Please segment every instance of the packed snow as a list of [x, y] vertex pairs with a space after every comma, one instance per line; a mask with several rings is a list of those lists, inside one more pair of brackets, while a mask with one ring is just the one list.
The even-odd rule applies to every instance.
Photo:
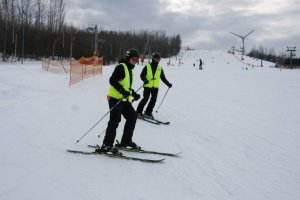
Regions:
[[[156, 125], [138, 120], [134, 134], [133, 140], [145, 149], [174, 153], [182, 152], [180, 158], [124, 152], [127, 155], [144, 158], [167, 158], [163, 163], [155, 164], [116, 159], [97, 155], [85, 155], [68, 153], [66, 149], [84, 150], [89, 151], [88, 144], [102, 144], [103, 136], [102, 131], [106, 128], [108, 116], [77, 144], [76, 141], [102, 117], [108, 110], [106, 95], [109, 84], [108, 80], [115, 66], [104, 66], [103, 75], [86, 79], [72, 87], [68, 87], [69, 75], [49, 73], [43, 70], [40, 62], [10, 63], [0, 63], [0, 200], [117, 200], [121, 199], [140, 200], [180, 200], [184, 199], [189, 200], [296, 200], [300, 199], [300, 77], [300, 70], [282, 70], [270, 67], [275, 64], [263, 61], [263, 67], [255, 67], [261, 65], [261, 61], [246, 57], [243, 64], [236, 56], [219, 51], [196, 50], [181, 53], [179, 58], [162, 59], [161, 64], [169, 81], [173, 84], [159, 110], [153, 114], [158, 119], [171, 122], [171, 125]], [[135, 90], [142, 85], [139, 75], [143, 66], [138, 64], [135, 69]], [[166, 86], [161, 83], [156, 110], [167, 90]], [[124, 118], [118, 128], [117, 139], [120, 140], [124, 124]], [[204, 63], [202, 71], [198, 66], [200, 57]], [[171, 66], [166, 65], [171, 60]], [[138, 102], [133, 102], [135, 108]]]

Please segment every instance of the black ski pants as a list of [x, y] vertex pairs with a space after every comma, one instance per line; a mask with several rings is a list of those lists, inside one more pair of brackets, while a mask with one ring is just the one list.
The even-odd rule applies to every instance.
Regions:
[[[136, 123], [137, 117], [137, 115], [131, 103], [127, 101], [126, 102], [122, 101], [110, 112], [110, 117], [106, 131], [106, 133], [104, 139], [103, 144], [111, 146], [113, 146], [114, 141], [116, 136], [116, 131], [121, 120], [121, 114], [126, 120], [125, 125], [123, 131], [123, 135], [121, 141], [121, 143], [125, 144], [131, 142]], [[114, 107], [119, 101], [120, 100], [110, 97], [109, 102], [108, 100], [110, 109]]]
[[151, 98], [149, 103], [146, 109], [145, 113], [152, 113], [155, 106], [155, 105], [157, 98], [158, 92], [158, 88], [149, 88], [145, 87], [144, 90], [143, 94], [143, 98], [140, 102], [137, 108], [137, 113], [142, 113], [145, 105], [146, 105], [149, 99], [151, 93]]

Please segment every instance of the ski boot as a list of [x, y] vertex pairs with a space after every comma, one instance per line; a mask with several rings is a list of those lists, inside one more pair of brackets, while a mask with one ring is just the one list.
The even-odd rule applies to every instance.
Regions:
[[123, 154], [119, 152], [118, 149], [112, 146], [106, 145], [104, 144], [100, 147], [102, 148], [96, 148], [95, 151], [96, 152], [108, 154], [112, 154], [121, 155]]
[[142, 148], [137, 145], [137, 144], [132, 141], [127, 143], [119, 143], [117, 140], [117, 145], [116, 143], [115, 147], [121, 149], [123, 148], [128, 149], [135, 149], [139, 150]]
[[140, 112], [135, 113], [137, 114], [137, 118], [143, 119], [144, 117], [144, 115]]
[[144, 116], [145, 118], [154, 119], [154, 117], [152, 113], [146, 113], [145, 111]]

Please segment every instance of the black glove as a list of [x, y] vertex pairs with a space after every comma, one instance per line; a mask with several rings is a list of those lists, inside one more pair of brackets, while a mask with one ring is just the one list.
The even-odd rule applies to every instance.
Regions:
[[169, 83], [166, 85], [170, 88], [173, 86], [171, 85], [173, 84]]
[[129, 92], [124, 89], [123, 89], [119, 92], [124, 96], [122, 97], [126, 98], [130, 96], [130, 92]]
[[144, 85], [148, 84], [149, 82], [149, 80], [145, 79], [144, 81]]
[[135, 101], [139, 100], [140, 99], [140, 95], [138, 94], [134, 91], [132, 91], [132, 96], [133, 96]]

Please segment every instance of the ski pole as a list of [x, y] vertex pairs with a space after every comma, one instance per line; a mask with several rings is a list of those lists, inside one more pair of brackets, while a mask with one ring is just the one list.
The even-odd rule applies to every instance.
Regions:
[[103, 134], [104, 134], [107, 129], [106, 127], [98, 136], [99, 139]]
[[[88, 131], [77, 140], [75, 144], [80, 142], [81, 138], [82, 139], [93, 129], [109, 114], [122, 100], [122, 99], [118, 101], [107, 113], [92, 126]], [[104, 133], [106, 129], [99, 135], [97, 136], [99, 137]], [[143, 86], [144, 85], [140, 86], [136, 92], [142, 88]]]
[[144, 84], [140, 86], [135, 92], [137, 93], [144, 85]]
[[[105, 128], [98, 136], [99, 139], [105, 132], [107, 128]], [[138, 92], [143, 86], [143, 85], [139, 87], [136, 92]], [[133, 100], [134, 102], [134, 99]]]
[[117, 108], [117, 106], [122, 100], [122, 99], [118, 101], [106, 114], [93, 125], [88, 131], [77, 140], [75, 144], [80, 142], [81, 138], [82, 139], [94, 128], [109, 114], [116, 106]]
[[[137, 93], [145, 84], [142, 84], [135, 92]], [[155, 78], [150, 79], [153, 80], [155, 80]]]
[[157, 110], [156, 109], [156, 113], [157, 113], [163, 102], [170, 88], [168, 88], [159, 106]]

